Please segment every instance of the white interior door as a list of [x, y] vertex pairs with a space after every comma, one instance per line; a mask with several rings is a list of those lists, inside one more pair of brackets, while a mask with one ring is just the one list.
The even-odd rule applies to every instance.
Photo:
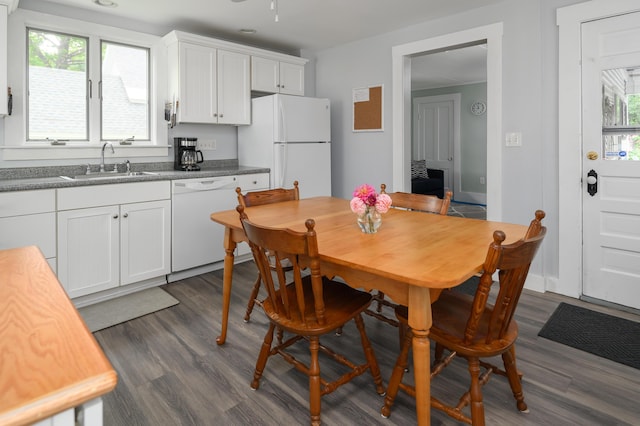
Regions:
[[443, 95], [415, 98], [413, 104], [413, 129], [412, 160], [425, 159], [428, 168], [440, 169], [444, 171], [444, 187], [454, 191], [454, 147], [455, 141], [459, 134], [459, 113], [456, 115], [456, 108], [459, 108], [460, 94]]
[[[583, 295], [592, 298], [640, 309], [640, 107], [634, 106], [640, 103], [640, 13], [633, 13], [586, 23], [582, 25], [582, 63], [583, 155], [582, 159], [583, 199]], [[597, 186], [597, 192], [589, 193], [588, 177], [590, 173], [598, 175], [590, 177]]]

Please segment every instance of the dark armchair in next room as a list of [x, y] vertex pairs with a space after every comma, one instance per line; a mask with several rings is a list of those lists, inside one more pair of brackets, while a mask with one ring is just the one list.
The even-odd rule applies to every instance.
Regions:
[[426, 160], [413, 160], [411, 163], [411, 192], [414, 193], [430, 195], [435, 195], [440, 198], [444, 197], [444, 170], [427, 168], [426, 164]]

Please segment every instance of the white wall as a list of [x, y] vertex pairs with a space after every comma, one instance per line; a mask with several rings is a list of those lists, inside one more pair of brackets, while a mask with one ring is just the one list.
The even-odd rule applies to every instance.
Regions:
[[[558, 277], [558, 172], [558, 126], [557, 122], [558, 108], [558, 41], [555, 10], [559, 7], [582, 2], [578, 0], [508, 0], [496, 5], [474, 10], [330, 49], [316, 52], [302, 52], [305, 57], [315, 58], [316, 64], [316, 95], [330, 98], [332, 103], [332, 190], [334, 196], [349, 198], [354, 188], [364, 182], [376, 186], [383, 182], [392, 183], [392, 132], [391, 89], [392, 81], [391, 50], [394, 46], [495, 23], [502, 22], [504, 30], [502, 67], [503, 81], [502, 112], [502, 160], [503, 221], [528, 224], [537, 208], [546, 211], [547, 238], [535, 266], [546, 277]], [[352, 110], [352, 89], [377, 84], [384, 84], [384, 132], [368, 133], [355, 133], [351, 132]], [[506, 132], [522, 132], [522, 148], [504, 148], [504, 136]]]

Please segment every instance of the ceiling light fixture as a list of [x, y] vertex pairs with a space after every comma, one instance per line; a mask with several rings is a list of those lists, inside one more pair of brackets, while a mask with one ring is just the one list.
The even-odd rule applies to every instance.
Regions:
[[270, 10], [274, 11], [275, 13], [275, 19], [274, 17], [275, 22], [279, 22], [278, 7], [278, 0], [271, 0], [270, 5]]
[[118, 5], [117, 3], [111, 0], [94, 0], [94, 3], [100, 6], [107, 7], [117, 7]]

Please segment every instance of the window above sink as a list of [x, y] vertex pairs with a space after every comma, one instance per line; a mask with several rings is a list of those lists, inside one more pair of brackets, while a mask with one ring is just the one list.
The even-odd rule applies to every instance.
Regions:
[[[8, 23], [8, 79], [13, 93], [13, 113], [4, 118], [4, 145], [0, 145], [3, 160], [88, 159], [99, 158], [101, 146], [106, 141], [111, 141], [116, 149], [115, 158], [166, 157], [169, 153], [167, 130], [164, 120], [164, 103], [166, 96], [166, 65], [159, 37], [153, 35], [25, 10], [16, 9]], [[73, 37], [73, 41], [86, 41], [89, 50], [84, 56], [86, 63], [86, 73], [80, 70], [74, 73], [87, 74], [79, 80], [80, 100], [89, 99], [85, 112], [74, 114], [75, 106], [68, 103], [66, 93], [72, 90], [72, 84], [51, 83], [51, 78], [46, 77], [49, 93], [47, 98], [34, 105], [35, 93], [27, 100], [27, 83], [36, 84], [37, 73], [28, 69], [71, 73], [50, 67], [28, 66], [29, 57], [27, 45], [24, 41], [32, 30], [32, 38], [59, 36]], [[138, 57], [142, 65], [133, 67], [136, 72], [135, 83], [114, 85], [107, 84], [109, 69], [123, 68], [122, 63], [114, 64], [105, 52], [119, 52], [121, 56], [132, 54]], [[131, 115], [121, 106], [114, 105], [116, 92], [125, 97], [139, 112], [137, 121], [141, 126], [121, 126], [127, 121], [117, 114]], [[74, 117], [80, 117], [81, 127], [69, 134], [67, 125], [79, 122]], [[47, 117], [52, 120], [49, 129], [41, 125]], [[117, 143], [135, 136], [133, 143]], [[140, 68], [145, 68], [142, 76], [137, 76]], [[39, 111], [33, 106], [44, 106], [44, 110]], [[58, 99], [55, 99], [55, 89], [59, 90]], [[133, 61], [125, 61], [125, 65], [133, 65]], [[41, 113], [37, 122], [33, 117]], [[85, 127], [83, 117], [87, 118]]]

